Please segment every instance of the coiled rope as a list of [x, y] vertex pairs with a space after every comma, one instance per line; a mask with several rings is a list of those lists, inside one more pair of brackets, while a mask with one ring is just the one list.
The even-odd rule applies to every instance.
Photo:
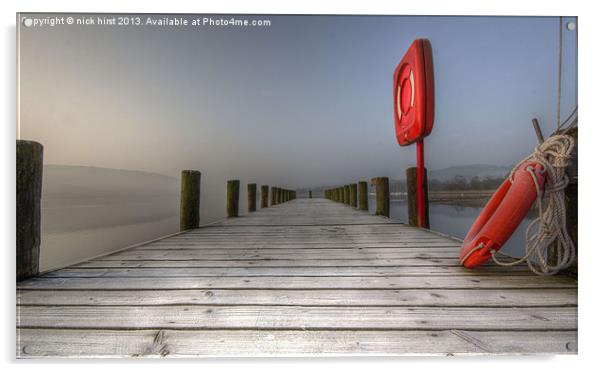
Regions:
[[[533, 272], [539, 275], [553, 275], [570, 266], [576, 258], [576, 250], [566, 228], [566, 213], [564, 191], [569, 181], [564, 169], [569, 165], [569, 161], [574, 145], [573, 137], [562, 134], [552, 136], [535, 148], [533, 153], [522, 160], [514, 167], [509, 176], [509, 181], [513, 183], [513, 177], [517, 168], [525, 162], [535, 162], [541, 165], [543, 169], [538, 170], [531, 166], [526, 168], [530, 174], [537, 192], [537, 203], [539, 216], [528, 225], [525, 235], [526, 241], [526, 253], [522, 258], [514, 261], [502, 262], [496, 256], [496, 251], [492, 249], [490, 253], [494, 262], [502, 266], [513, 266], [525, 262]], [[537, 172], [546, 174], [545, 190], [540, 190], [536, 176]], [[548, 255], [552, 251], [555, 255], [555, 264], [551, 264]]]

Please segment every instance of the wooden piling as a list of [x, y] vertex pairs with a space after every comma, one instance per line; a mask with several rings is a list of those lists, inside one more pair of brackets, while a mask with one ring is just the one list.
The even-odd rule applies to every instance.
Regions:
[[39, 143], [33, 141], [17, 140], [16, 145], [16, 258], [17, 262], [16, 275], [16, 280], [20, 281], [35, 276], [39, 274], [39, 258], [41, 234], [41, 205], [43, 162], [43, 146]]
[[358, 182], [358, 199], [359, 209], [362, 210], [368, 210], [368, 197], [367, 182], [363, 181], [359, 181], [361, 182]]
[[180, 210], [180, 231], [198, 228], [200, 221], [200, 195], [201, 173], [195, 170], [182, 170], [181, 175]]
[[309, 194], [309, 198], [312, 199], [313, 197], [312, 191], [310, 189]]
[[388, 177], [376, 177], [371, 180], [373, 186], [374, 186], [376, 194], [376, 206], [375, 215], [380, 215], [390, 217], [390, 204], [389, 185], [389, 181]]
[[238, 217], [239, 207], [239, 190], [240, 180], [227, 180], [227, 202], [226, 209], [228, 218]]
[[357, 184], [354, 183], [349, 185], [350, 195], [350, 206], [357, 208]]
[[267, 208], [268, 206], [269, 186], [265, 185], [262, 185], [261, 187], [260, 202], [260, 207], [263, 208]]
[[270, 206], [272, 206], [276, 204], [276, 188], [272, 186], [270, 189]]
[[257, 188], [256, 184], [252, 183], [254, 184], [248, 184], [247, 186], [248, 212], [255, 212], [256, 210], [256, 204], [257, 196], [256, 194]]
[[[408, 222], [410, 226], [419, 226], [418, 219], [417, 179], [417, 167], [411, 167], [406, 169], [407, 192], [408, 208]], [[424, 228], [429, 228], [430, 224], [429, 219], [428, 188], [427, 171], [425, 167], [424, 172], [424, 187], [423, 191], [425, 196], [425, 223]]]
[[344, 204], [350, 205], [350, 190], [349, 185], [345, 185], [344, 188]]

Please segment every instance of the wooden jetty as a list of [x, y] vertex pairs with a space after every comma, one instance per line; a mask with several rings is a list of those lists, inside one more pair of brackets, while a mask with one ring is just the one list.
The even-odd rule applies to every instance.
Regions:
[[[524, 267], [506, 268], [488, 265], [472, 272], [461, 267], [457, 260], [459, 241], [425, 229], [417, 228], [330, 200], [339, 196], [341, 190], [328, 190], [328, 199], [312, 198], [273, 203], [282, 193], [274, 196], [270, 207], [213, 225], [195, 229], [19, 282], [17, 297], [17, 356], [23, 358], [39, 357], [124, 356], [149, 357], [314, 355], [503, 354], [577, 353], [577, 280], [566, 276], [543, 277], [534, 275]], [[267, 204], [267, 190], [261, 199]]]

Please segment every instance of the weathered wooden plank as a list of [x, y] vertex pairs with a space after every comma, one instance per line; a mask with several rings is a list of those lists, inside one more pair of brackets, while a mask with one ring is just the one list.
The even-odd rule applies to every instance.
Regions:
[[235, 260], [249, 259], [260, 260], [299, 259], [313, 260], [324, 259], [397, 259], [412, 258], [425, 259], [448, 258], [457, 259], [458, 251], [454, 248], [447, 250], [439, 250], [427, 253], [422, 250], [387, 250], [383, 252], [379, 250], [366, 250], [359, 248], [345, 250], [335, 249], [272, 249], [268, 250], [260, 249], [232, 249], [225, 252], [219, 249], [158, 251], [154, 250], [129, 250], [99, 258], [100, 261], [141, 260]]
[[292, 306], [206, 306], [186, 305], [177, 306], [19, 306], [17, 322], [17, 327], [117, 329], [134, 329], [157, 328], [180, 329], [290, 329], [313, 330], [332, 329], [441, 330], [453, 329], [476, 330], [577, 330], [576, 307], [526, 307], [522, 308], [458, 307], [304, 307]]
[[236, 288], [257, 289], [362, 289], [366, 288], [375, 289], [414, 289], [474, 288], [496, 288], [500, 289], [513, 288], [571, 288], [576, 289], [577, 280], [563, 276], [550, 277], [530, 276], [514, 276], [501, 274], [488, 276], [426, 276], [388, 277], [384, 276], [362, 277], [251, 277], [168, 277], [152, 280], [134, 277], [124, 278], [101, 277], [87, 278], [57, 278], [47, 277], [33, 278], [18, 284], [18, 288], [29, 289], [83, 289], [87, 290], [110, 289], [138, 290], [147, 289], [232, 289]]
[[467, 270], [460, 266], [427, 266], [367, 267], [362, 266], [352, 267], [221, 267], [217, 268], [197, 267], [180, 268], [176, 267], [170, 268], [163, 267], [159, 268], [109, 268], [105, 269], [83, 268], [68, 268], [47, 273], [45, 277], [154, 277], [158, 278], [173, 277], [191, 277], [258, 276], [278, 276], [282, 277], [299, 276], [315, 277], [358, 276], [436, 276], [440, 275], [449, 276], [481, 276], [507, 274], [529, 276], [533, 275], [530, 270], [520, 267], [507, 267], [489, 266], [471, 270]]
[[573, 354], [577, 352], [577, 332], [573, 331], [521, 331], [504, 332], [494, 331], [463, 331], [462, 336], [467, 335], [479, 341], [480, 347], [449, 331], [274, 331], [230, 330], [222, 331], [142, 330], [137, 331], [89, 330], [20, 329], [17, 338], [17, 354], [18, 358], [53, 357], [176, 357], [209, 356], [338, 355], [404, 355], [408, 354], [451, 355], [494, 353], [503, 354]]
[[507, 289], [503, 291], [488, 289], [420, 289], [390, 290], [290, 290], [274, 289], [252, 290], [156, 290], [134, 291], [123, 290], [97, 291], [57, 290], [52, 291], [26, 290], [17, 292], [17, 303], [21, 305], [186, 305], [286, 305], [313, 306], [508, 306], [519, 307], [550, 306], [573, 306], [577, 304], [577, 292], [573, 289]]
[[459, 252], [459, 246], [442, 242], [438, 243], [418, 243], [420, 244], [397, 242], [399, 243], [381, 243], [375, 242], [362, 244], [349, 242], [345, 243], [301, 244], [302, 243], [274, 244], [267, 242], [260, 244], [244, 244], [246, 243], [224, 245], [220, 244], [198, 244], [194, 243], [190, 244], [150, 245], [134, 249], [137, 250], [157, 250], [161, 251], [172, 250], [179, 250], [220, 249], [224, 250], [233, 249], [246, 249], [250, 250], [255, 249], [320, 249], [356, 249], [360, 248], [367, 249], [412, 249], [423, 248], [423, 251], [443, 249], [445, 250], [454, 249]]
[[192, 268], [200, 268], [223, 267], [235, 268], [240, 267], [304, 267], [308, 268], [317, 267], [395, 267], [418, 266], [458, 266], [459, 262], [457, 258], [415, 258], [393, 259], [370, 259], [367, 257], [359, 257], [355, 259], [304, 259], [296, 257], [292, 259], [264, 260], [203, 260], [183, 259], [175, 260], [168, 258], [161, 260], [95, 260], [71, 266], [73, 268]]

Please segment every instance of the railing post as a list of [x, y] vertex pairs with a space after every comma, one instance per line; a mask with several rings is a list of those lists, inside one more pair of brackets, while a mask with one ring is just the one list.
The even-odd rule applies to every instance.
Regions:
[[265, 185], [262, 185], [261, 187], [260, 202], [260, 207], [263, 208], [267, 208], [268, 206], [269, 186]]
[[257, 196], [256, 194], [257, 188], [256, 184], [252, 183], [247, 185], [247, 190], [248, 208], [248, 212], [255, 212], [256, 210], [256, 204]]
[[349, 185], [350, 195], [350, 205], [355, 208], [357, 208], [357, 184], [354, 183]]
[[239, 187], [240, 183], [239, 180], [227, 180], [227, 203], [226, 207], [227, 213], [227, 217], [231, 218], [234, 217], [238, 217], [239, 207]]
[[198, 228], [200, 221], [200, 195], [201, 173], [195, 170], [182, 170], [181, 175], [180, 212], [180, 231]]
[[[408, 222], [410, 226], [420, 226], [418, 219], [417, 180], [417, 167], [411, 167], [406, 169], [407, 194], [408, 206]], [[424, 170], [424, 187], [423, 191], [425, 196], [425, 216], [424, 220], [425, 225], [420, 227], [429, 228], [430, 224], [429, 219], [428, 189], [427, 172], [426, 167]]]
[[43, 166], [43, 146], [39, 143], [33, 141], [17, 140], [16, 145], [16, 258], [17, 262], [16, 275], [16, 280], [20, 281], [35, 276], [39, 274], [39, 258], [41, 234], [41, 201]]
[[350, 190], [349, 185], [345, 185], [344, 188], [344, 204], [350, 205]]
[[389, 185], [389, 181], [387, 177], [377, 177], [372, 179], [372, 184], [374, 185], [376, 193], [376, 206], [375, 215], [380, 215], [390, 217], [390, 206]]
[[362, 210], [368, 210], [368, 199], [367, 182], [363, 181], [359, 181], [361, 182], [358, 182], [359, 200], [358, 205], [359, 203], [359, 209]]

